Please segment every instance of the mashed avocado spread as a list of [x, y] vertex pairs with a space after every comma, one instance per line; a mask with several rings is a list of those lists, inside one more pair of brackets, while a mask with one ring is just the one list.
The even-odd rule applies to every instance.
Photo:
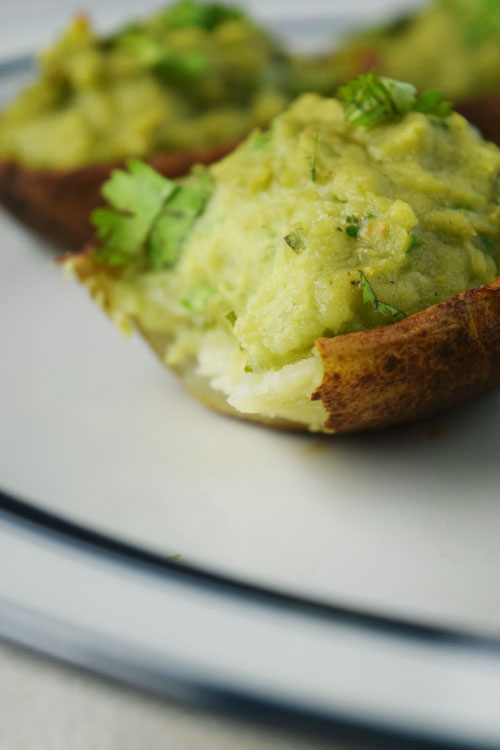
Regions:
[[[104, 190], [111, 206], [94, 211], [94, 220], [101, 242], [95, 258], [107, 269], [111, 307], [122, 322], [131, 317], [151, 335], [166, 335], [164, 353], [167, 362], [180, 369], [195, 361], [199, 372], [243, 411], [263, 411], [294, 420], [302, 408], [320, 424], [323, 414], [320, 402], [299, 404], [294, 395], [321, 382], [321, 365], [314, 353], [314, 340], [392, 323], [469, 288], [487, 284], [497, 276], [500, 259], [500, 149], [485, 140], [433, 90], [419, 96], [413, 86], [370, 74], [342, 88], [337, 99], [304, 94], [264, 132], [257, 129], [236, 151], [208, 169], [199, 168], [177, 184], [165, 179], [143, 164], [131, 161], [128, 172], [116, 171]], [[255, 393], [265, 398], [289, 376], [290, 385], [285, 403], [266, 407]]]
[[306, 90], [332, 90], [331, 72], [319, 63], [286, 55], [275, 41], [253, 23], [240, 10], [227, 6], [182, 0], [144, 21], [133, 23], [111, 37], [97, 37], [85, 16], [77, 17], [58, 41], [41, 56], [39, 79], [9, 105], [0, 117], [0, 155], [31, 166], [51, 168], [73, 168], [92, 163], [115, 161], [130, 156], [146, 157], [158, 152], [197, 149], [240, 139], [257, 125], [268, 123], [298, 92]]

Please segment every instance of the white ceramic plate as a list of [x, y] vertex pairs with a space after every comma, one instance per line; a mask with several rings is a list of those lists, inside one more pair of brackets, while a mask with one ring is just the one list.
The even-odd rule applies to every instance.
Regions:
[[162, 367], [139, 337], [124, 340], [74, 280], [64, 277], [51, 250], [3, 214], [0, 221], [0, 355], [0, 484], [6, 490], [89, 525], [202, 566], [305, 595], [346, 602], [435, 622], [472, 626], [494, 633], [500, 628], [500, 597], [498, 584], [500, 511], [497, 429], [500, 399], [496, 393], [433, 421], [396, 430], [355, 436], [324, 438], [273, 431], [215, 414], [188, 396], [174, 376]]

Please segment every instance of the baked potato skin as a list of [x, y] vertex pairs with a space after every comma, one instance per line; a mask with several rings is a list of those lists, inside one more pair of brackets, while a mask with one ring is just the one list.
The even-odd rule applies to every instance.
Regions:
[[324, 377], [321, 385], [312, 396], [313, 400], [321, 399], [329, 415], [325, 426], [337, 433], [380, 428], [425, 417], [452, 406], [460, 404], [500, 384], [500, 278], [490, 285], [467, 291], [391, 325], [336, 337], [319, 339], [315, 342], [324, 363]]
[[[120, 163], [97, 164], [71, 170], [55, 170], [34, 168], [9, 160], [0, 160], [0, 203], [18, 219], [53, 243], [65, 248], [77, 250], [92, 238], [93, 232], [89, 217], [92, 210], [104, 202], [100, 193], [101, 187], [114, 169], [124, 165]], [[193, 151], [161, 153], [148, 160], [164, 176], [173, 178], [186, 174], [195, 163], [209, 164], [223, 157], [235, 147], [237, 143], [233, 142]]]
[[[324, 427], [327, 433], [344, 433], [382, 428], [419, 419], [465, 402], [486, 391], [500, 385], [500, 278], [488, 285], [467, 291], [406, 318], [398, 323], [332, 338], [320, 338], [314, 343], [323, 361], [324, 373], [322, 383], [312, 395], [312, 400], [321, 400], [328, 414]], [[66, 256], [72, 269], [104, 311], [113, 318], [108, 291], [115, 271], [94, 261], [92, 247], [88, 246], [82, 253]], [[191, 393], [211, 407], [241, 418], [275, 427], [304, 430], [306, 426], [237, 412], [214, 394], [186, 380], [186, 373], [179, 373]], [[162, 342], [135, 324], [161, 358]]]
[[456, 104], [455, 109], [477, 127], [485, 138], [494, 142], [500, 146], [500, 92], [485, 94], [476, 98], [463, 101]]

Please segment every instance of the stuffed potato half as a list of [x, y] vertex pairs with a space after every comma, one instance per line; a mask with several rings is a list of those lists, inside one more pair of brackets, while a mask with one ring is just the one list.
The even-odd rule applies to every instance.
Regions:
[[257, 125], [268, 123], [300, 89], [317, 90], [332, 84], [330, 71], [307, 59], [286, 55], [281, 46], [239, 9], [227, 5], [181, 0], [145, 19], [131, 23], [106, 38], [96, 34], [86, 16], [77, 16], [53, 46], [40, 55], [37, 79], [0, 113], [0, 201], [14, 214], [53, 241], [77, 249], [91, 236], [87, 219], [90, 210], [101, 203], [99, 189], [114, 168], [130, 156], [146, 159], [169, 178], [186, 173], [195, 162], [208, 163], [221, 157]]
[[[326, 432], [343, 432], [384, 426], [421, 417], [463, 401], [498, 384], [500, 376], [500, 286], [497, 280], [500, 257], [500, 211], [498, 203], [499, 149], [485, 141], [434, 92], [420, 96], [412, 86], [373, 75], [363, 76], [340, 91], [341, 101], [307, 94], [276, 120], [267, 133], [255, 132], [236, 151], [209, 169], [199, 168], [176, 184], [165, 180], [140, 163], [131, 162], [128, 172], [116, 172], [105, 188], [110, 205], [93, 215], [101, 244], [66, 260], [105, 311], [124, 329], [139, 328], [162, 359], [182, 376], [187, 386], [203, 400], [247, 419]], [[134, 195], [142, 196], [141, 211]]]

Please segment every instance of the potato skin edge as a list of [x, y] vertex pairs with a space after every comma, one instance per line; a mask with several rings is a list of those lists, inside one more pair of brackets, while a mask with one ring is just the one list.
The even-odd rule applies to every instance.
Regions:
[[[77, 250], [93, 238], [93, 229], [88, 217], [95, 207], [104, 204], [100, 188], [114, 169], [123, 167], [123, 162], [96, 164], [69, 170], [41, 169], [27, 166], [11, 160], [0, 159], [0, 202], [11, 214], [50, 241], [64, 248]], [[164, 176], [172, 178], [185, 175], [195, 163], [210, 164], [228, 154], [237, 144], [233, 142], [198, 150], [158, 154], [147, 161]]]
[[406, 318], [398, 323], [332, 338], [320, 338], [314, 343], [323, 360], [324, 374], [322, 383], [312, 396], [313, 401], [321, 399], [329, 415], [325, 426], [337, 433], [383, 428], [391, 425], [415, 420], [462, 403], [500, 384], [500, 279], [496, 279], [492, 284], [467, 291]]
[[455, 110], [464, 116], [467, 120], [478, 128], [485, 139], [493, 141], [500, 146], [500, 92], [487, 93], [474, 98], [458, 102], [455, 106]]

